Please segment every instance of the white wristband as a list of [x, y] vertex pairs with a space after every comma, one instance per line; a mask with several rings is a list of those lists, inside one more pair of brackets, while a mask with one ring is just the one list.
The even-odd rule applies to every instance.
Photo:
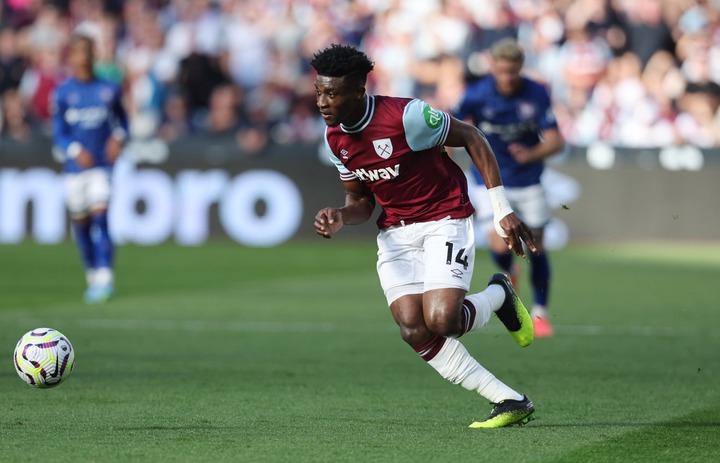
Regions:
[[112, 137], [118, 140], [118, 141], [122, 142], [126, 141], [128, 133], [121, 127], [117, 127], [113, 129], [112, 133]]
[[68, 147], [67, 151], [66, 153], [68, 158], [73, 159], [77, 158], [77, 157], [80, 153], [82, 150], [82, 145], [78, 142], [72, 142]]
[[514, 211], [507, 200], [503, 186], [498, 186], [487, 190], [489, 195], [493, 210], [494, 220], [493, 220], [495, 229], [499, 236], [503, 238], [507, 238], [507, 235], [500, 225], [500, 220]]

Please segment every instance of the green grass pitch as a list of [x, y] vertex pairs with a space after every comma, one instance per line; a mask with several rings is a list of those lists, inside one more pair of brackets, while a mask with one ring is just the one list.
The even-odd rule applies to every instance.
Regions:
[[[494, 374], [535, 401], [538, 419], [525, 427], [489, 430], [467, 429], [468, 423], [486, 416], [491, 408], [483, 398], [446, 382], [402, 342], [387, 309], [375, 271], [375, 246], [372, 240], [358, 242], [340, 239], [295, 242], [271, 249], [249, 249], [224, 241], [197, 248], [124, 246], [117, 251], [117, 297], [104, 306], [85, 306], [81, 300], [83, 284], [78, 255], [71, 244], [0, 246], [0, 462], [302, 462], [704, 462], [716, 460], [720, 452], [720, 245], [640, 244], [577, 245], [551, 254], [554, 271], [552, 303], [556, 336], [519, 349], [495, 318], [484, 331], [463, 337], [464, 345]], [[35, 390], [16, 376], [11, 357], [16, 342], [26, 330], [49, 325], [68, 336], [76, 351], [76, 368], [66, 383], [53, 390]], [[478, 251], [474, 288], [480, 291], [493, 271], [485, 251]], [[529, 306], [528, 269], [525, 265], [520, 293]]]

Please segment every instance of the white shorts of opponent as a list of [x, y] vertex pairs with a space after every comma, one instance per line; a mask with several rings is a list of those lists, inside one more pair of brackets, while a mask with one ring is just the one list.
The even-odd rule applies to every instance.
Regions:
[[[549, 223], [552, 217], [550, 208], [544, 188], [540, 183], [526, 187], [505, 187], [505, 193], [511, 207], [518, 217], [532, 229], [542, 229]], [[483, 231], [487, 233], [494, 232], [493, 211], [487, 188], [483, 185], [470, 187], [471, 200], [477, 211], [477, 218]]]
[[72, 218], [82, 218], [88, 216], [93, 209], [102, 208], [106, 208], [110, 199], [111, 190], [109, 174], [108, 170], [103, 168], [93, 168], [77, 173], [65, 173], [64, 178], [67, 207]]
[[377, 270], [388, 304], [403, 296], [413, 294], [421, 294], [429, 290], [445, 288], [460, 288], [468, 291], [472, 279], [475, 257], [475, 242], [472, 217], [463, 219], [447, 219], [394, 226], [381, 230], [377, 237], [378, 249]]

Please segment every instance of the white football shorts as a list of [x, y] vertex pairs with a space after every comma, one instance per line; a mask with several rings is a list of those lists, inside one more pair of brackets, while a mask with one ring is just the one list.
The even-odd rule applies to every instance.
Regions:
[[381, 230], [377, 237], [378, 249], [377, 270], [381, 284], [389, 305], [401, 296], [412, 294], [421, 294], [429, 290], [445, 288], [454, 288], [469, 289], [473, 272], [475, 257], [475, 243], [473, 225], [473, 221], [470, 217], [463, 219], [451, 219], [394, 226]]
[[67, 207], [72, 218], [81, 218], [87, 216], [93, 209], [100, 208], [106, 208], [110, 199], [111, 189], [108, 169], [98, 167], [89, 169], [78, 173], [66, 173], [64, 177]]
[[[540, 229], [545, 227], [552, 218], [551, 211], [544, 188], [540, 183], [526, 187], [505, 187], [505, 193], [511, 207], [520, 219], [532, 229]], [[475, 205], [479, 222], [482, 229], [487, 233], [495, 231], [492, 206], [487, 189], [484, 185], [470, 187], [471, 202]]]

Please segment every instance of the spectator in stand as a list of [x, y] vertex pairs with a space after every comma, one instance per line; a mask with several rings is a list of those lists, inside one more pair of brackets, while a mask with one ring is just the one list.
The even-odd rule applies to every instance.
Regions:
[[518, 34], [520, 44], [527, 50], [525, 67], [527, 74], [547, 84], [561, 80], [559, 57], [559, 46], [565, 34], [565, 27], [563, 19], [559, 11], [546, 3], [542, 8], [532, 9], [526, 12]]
[[592, 36], [600, 38], [607, 44], [615, 57], [623, 53], [626, 42], [626, 35], [623, 29], [623, 25], [622, 20], [618, 12], [612, 8], [612, 0], [580, 0], [572, 3], [568, 8], [567, 14], [571, 14], [572, 9], [580, 10], [584, 14], [588, 29]]
[[12, 88], [3, 93], [1, 99], [2, 103], [0, 107], [0, 133], [3, 138], [19, 142], [30, 141], [33, 133], [33, 127], [31, 123], [32, 120], [26, 109], [23, 98], [16, 89]]
[[0, 30], [0, 97], [6, 90], [17, 88], [19, 85], [23, 74], [27, 66], [26, 60], [18, 53], [17, 40], [17, 33], [11, 27], [3, 26]]
[[236, 0], [223, 29], [224, 42], [223, 46], [226, 51], [227, 70], [233, 82], [245, 91], [250, 91], [264, 83], [270, 75], [272, 59], [270, 43], [274, 24], [273, 19], [264, 13], [264, 3], [248, 0]]
[[694, 145], [705, 148], [720, 146], [720, 117], [718, 117], [718, 99], [720, 95], [720, 88], [716, 84], [707, 88], [695, 88], [691, 85], [679, 100], [680, 113], [676, 120], [676, 127], [683, 143]]
[[237, 108], [238, 96], [238, 89], [230, 84], [224, 84], [218, 86], [212, 90], [209, 102], [209, 108], [206, 119], [202, 127], [204, 132], [213, 135], [235, 135], [240, 125]]
[[288, 145], [295, 143], [311, 143], [317, 140], [318, 134], [322, 134], [324, 127], [322, 123], [316, 116], [316, 107], [314, 98], [307, 96], [300, 101], [293, 101], [290, 107], [290, 114], [286, 121], [278, 123], [273, 129], [271, 134], [274, 141], [281, 144]]
[[[376, 68], [367, 85], [376, 93], [420, 97], [444, 108], [457, 91], [458, 67], [461, 63], [471, 79], [487, 73], [487, 49], [500, 38], [513, 37], [526, 49], [526, 74], [551, 86], [559, 127], [570, 143], [590, 144], [598, 140], [621, 145], [622, 127], [602, 101], [616, 91], [617, 75], [610, 62], [628, 52], [639, 58], [642, 77], [641, 99], [657, 116], [643, 119], [642, 132], [662, 132], [666, 137], [645, 137], [645, 147], [668, 142], [670, 132], [661, 129], [681, 111], [684, 130], [709, 118], [700, 114], [713, 111], [712, 120], [720, 117], [713, 104], [704, 110], [684, 93], [697, 93], [697, 85], [720, 84], [720, 16], [716, 0], [641, 0], [624, 2], [612, 0], [484, 0], [449, 0], [424, 2], [361, 0], [351, 2], [274, 0], [265, 3], [249, 0], [5, 0], [0, 17], [0, 71], [10, 67], [16, 71], [0, 76], [0, 92], [17, 86], [16, 70], [24, 69], [20, 92], [33, 118], [33, 128], [47, 123], [48, 95], [64, 74], [63, 58], [58, 51], [67, 43], [70, 29], [81, 25], [99, 30], [98, 72], [118, 83], [137, 59], [149, 65], [138, 82], [156, 81], [163, 93], [190, 92], [185, 110], [202, 122], [213, 88], [228, 81], [243, 93], [237, 110], [254, 148], [271, 142], [275, 128], [298, 116], [293, 105], [302, 105], [313, 76], [307, 64], [315, 51], [335, 42], [357, 45], [376, 58]], [[655, 54], [663, 52], [677, 63], [666, 75], [665, 91], [650, 81], [659, 73], [643, 74]], [[272, 102], [271, 110], [258, 109], [257, 102]], [[676, 68], [682, 72], [683, 85], [678, 85]], [[590, 107], [599, 107], [600, 114], [589, 114]], [[177, 125], [174, 133], [191, 133]]]
[[415, 92], [415, 83], [412, 70], [416, 62], [413, 50], [413, 32], [412, 23], [405, 16], [399, 5], [390, 6], [386, 11], [375, 16], [375, 21], [363, 39], [362, 46], [374, 58], [375, 68], [374, 72], [368, 76], [369, 85], [376, 94], [410, 96]]
[[2, 2], [2, 6], [0, 9], [2, 12], [4, 23], [8, 24], [15, 29], [22, 29], [33, 23], [37, 15], [37, 11], [41, 6], [40, 2], [34, 2], [30, 0], [7, 0]]
[[[614, 90], [614, 110], [615, 132], [612, 137], [622, 146], [633, 147], [641, 147], [653, 138], [652, 128], [659, 116], [659, 109], [657, 105], [648, 95], [642, 80], [642, 64], [637, 55], [628, 52], [617, 58], [619, 75]], [[665, 134], [660, 133], [666, 143], [672, 143], [674, 139], [672, 130], [668, 130]], [[672, 129], [671, 125], [665, 128]]]
[[164, 100], [163, 113], [163, 118], [158, 133], [160, 139], [168, 143], [174, 142], [190, 135], [191, 131], [185, 100], [182, 95], [176, 92], [172, 92], [166, 96]]
[[412, 76], [416, 84], [413, 96], [420, 98], [437, 107], [448, 108], [462, 95], [462, 82], [463, 70], [452, 69], [458, 62], [458, 57], [465, 56], [470, 45], [472, 30], [465, 16], [465, 12], [457, 2], [448, 1], [442, 3], [439, 9], [428, 13], [419, 19], [428, 27], [415, 28], [413, 44], [417, 63], [412, 69]]
[[518, 29], [515, 19], [515, 15], [511, 5], [506, 2], [479, 2], [467, 0], [464, 2], [465, 8], [469, 10], [473, 18], [474, 32], [469, 46], [470, 50], [489, 50], [492, 45], [505, 38], [518, 38]]
[[623, 28], [627, 38], [626, 49], [639, 57], [643, 68], [655, 52], [659, 50], [674, 51], [675, 45], [671, 29], [664, 17], [663, 4], [662, 0], [638, 0], [625, 3], [625, 9], [623, 16]]
[[59, 83], [66, 76], [62, 63], [61, 51], [68, 41], [68, 21], [63, 17], [58, 9], [49, 3], [40, 8], [37, 18], [27, 32], [28, 47], [31, 54], [30, 65], [23, 75], [20, 85], [20, 92], [30, 108], [30, 113], [45, 129], [50, 121], [51, 110], [50, 103], [52, 94]]
[[180, 61], [179, 71], [177, 80], [180, 91], [185, 99], [185, 104], [190, 117], [190, 125], [195, 128], [200, 127], [210, 104], [211, 95], [216, 88], [227, 81], [227, 77], [218, 63], [217, 58], [194, 50], [187, 56]]
[[562, 87], [554, 85], [552, 89], [554, 97], [571, 106], [580, 107], [584, 106], [595, 85], [599, 82], [612, 55], [606, 43], [600, 39], [592, 36], [588, 25], [583, 18], [579, 16], [566, 16], [566, 41], [559, 47], [559, 62], [562, 74]]
[[109, 16], [105, 16], [98, 25], [96, 44], [97, 56], [95, 67], [95, 73], [100, 78], [105, 79], [120, 85], [124, 79], [124, 71], [121, 65], [116, 58], [116, 51], [118, 46], [117, 39], [117, 19]]
[[116, 56], [121, 66], [128, 67], [139, 56], [151, 63], [148, 71], [164, 86], [175, 86], [180, 61], [189, 51], [181, 56], [177, 55], [175, 50], [169, 45], [166, 32], [162, 27], [163, 18], [160, 12], [149, 7], [145, 0], [129, 0], [125, 5], [123, 16], [124, 32], [119, 38]]

